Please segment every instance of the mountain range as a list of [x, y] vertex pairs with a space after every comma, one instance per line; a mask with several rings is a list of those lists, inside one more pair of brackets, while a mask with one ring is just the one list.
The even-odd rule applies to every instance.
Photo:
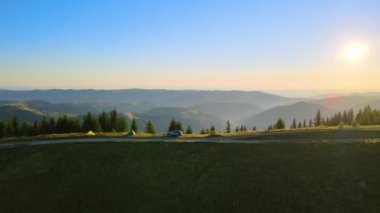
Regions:
[[129, 120], [134, 117], [138, 119], [139, 128], [143, 129], [146, 122], [150, 120], [154, 123], [158, 132], [165, 132], [172, 118], [181, 121], [184, 126], [191, 125], [194, 131], [197, 132], [204, 128], [209, 128], [212, 124], [218, 129], [223, 130], [228, 119], [234, 126], [247, 125], [248, 129], [255, 126], [260, 130], [275, 122], [278, 117], [282, 117], [289, 126], [294, 117], [299, 121], [308, 120], [314, 118], [316, 111], [320, 110], [323, 116], [330, 116], [338, 111], [352, 108], [357, 111], [367, 105], [376, 108], [380, 108], [380, 94], [376, 93], [370, 94], [357, 94], [318, 98], [291, 98], [258, 91], [224, 91], [218, 90], [212, 91], [190, 90], [158, 90], [136, 89], [127, 89], [123, 90], [38, 90], [22, 91], [0, 90], [0, 120], [7, 120], [15, 115], [22, 121], [30, 122], [40, 119], [45, 116], [57, 116], [61, 114], [67, 114], [71, 116], [81, 117], [88, 112], [96, 113], [116, 109]]

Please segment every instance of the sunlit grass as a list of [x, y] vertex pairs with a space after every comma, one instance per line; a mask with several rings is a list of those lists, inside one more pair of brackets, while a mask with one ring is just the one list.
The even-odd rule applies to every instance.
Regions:
[[[273, 138], [274, 134], [277, 140], [285, 139], [298, 135], [300, 139], [304, 138], [311, 139], [314, 137], [318, 139], [324, 138], [326, 132], [331, 135], [337, 133], [344, 136], [342, 132], [357, 132], [356, 137], [362, 137], [362, 139], [380, 137], [380, 125], [368, 126], [362, 126], [354, 127], [346, 125], [342, 127], [329, 127], [325, 126], [317, 127], [311, 127], [295, 129], [286, 129], [266, 131], [262, 130], [255, 131], [235, 132], [228, 133], [222, 132], [217, 132], [214, 134], [185, 134], [179, 138], [191, 138], [222, 137], [236, 137], [246, 139], [262, 139]], [[127, 132], [114, 132], [110, 133], [95, 133], [94, 137], [83, 133], [57, 134], [41, 135], [30, 137], [14, 137], [1, 139], [0, 142], [25, 141], [48, 140], [70, 139], [85, 138], [162, 138], [160, 139], [170, 138], [163, 133], [149, 134], [151, 133], [139, 132], [133, 136], [129, 136]]]

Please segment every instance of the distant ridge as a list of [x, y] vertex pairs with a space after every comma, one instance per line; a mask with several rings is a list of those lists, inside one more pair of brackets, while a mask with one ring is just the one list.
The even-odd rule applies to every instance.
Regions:
[[303, 102], [299, 102], [294, 104], [278, 106], [255, 115], [248, 116], [239, 120], [239, 123], [242, 123], [246, 125], [251, 126], [255, 125], [258, 129], [264, 129], [268, 127], [268, 125], [272, 124], [280, 117], [284, 119], [288, 128], [294, 118], [296, 118], [297, 122], [302, 121], [302, 123], [305, 118], [307, 121], [314, 118], [316, 113], [319, 108], [323, 116], [331, 116], [336, 110], [325, 107], [325, 106], [314, 103]]
[[358, 94], [314, 99], [303, 99], [291, 98], [258, 91], [189, 90], [163, 90], [135, 89], [113, 90], [91, 90], [28, 90], [22, 91], [0, 90], [0, 120], [6, 120], [15, 115], [22, 121], [32, 122], [46, 116], [57, 116], [61, 114], [66, 114], [70, 116], [80, 117], [88, 112], [97, 113], [114, 109], [125, 115], [128, 120], [132, 117], [137, 117], [140, 128], [144, 130], [145, 122], [151, 120], [155, 123], [157, 130], [162, 131], [166, 129], [169, 121], [173, 118], [182, 121], [184, 125], [192, 125], [194, 132], [214, 125], [219, 129], [223, 129], [228, 119], [234, 127], [244, 124], [250, 129], [254, 125], [259, 129], [263, 129], [274, 122], [278, 117], [282, 117], [289, 125], [294, 116], [299, 121], [314, 118], [316, 112], [319, 108], [324, 116], [329, 116], [336, 112], [351, 109], [357, 110], [369, 105], [375, 108], [380, 108], [380, 96], [371, 96]]
[[54, 89], [52, 90], [25, 90], [21, 91], [9, 90], [0, 90], [0, 100], [15, 101], [41, 100], [56, 103], [132, 103], [149, 102], [161, 106], [172, 106], [185, 107], [198, 104], [213, 103], [249, 103], [258, 107], [265, 109], [282, 104], [289, 104], [300, 100], [295, 98], [290, 98], [259, 91], [245, 91], [201, 90], [176, 90], [154, 89], [133, 89], [111, 90], [96, 90], [92, 89], [82, 90], [60, 90]]

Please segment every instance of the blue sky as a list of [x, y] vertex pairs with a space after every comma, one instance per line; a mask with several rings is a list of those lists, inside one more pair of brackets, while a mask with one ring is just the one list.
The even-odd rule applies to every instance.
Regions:
[[[0, 83], [0, 87], [7, 88], [129, 88], [134, 87], [151, 88], [230, 89], [330, 89], [336, 90], [359, 89], [368, 90], [375, 89], [377, 83], [373, 77], [379, 77], [379, 61], [374, 59], [379, 57], [380, 31], [380, 1], [370, 0], [256, 1], [191, 0], [187, 1], [157, 0], [121, 1], [103, 0], [80, 1], [76, 0], [56, 1], [40, 1], [0, 0]], [[361, 61], [354, 64], [342, 61], [338, 56], [345, 44], [350, 42], [365, 42], [371, 51]], [[359, 79], [359, 83], [353, 83]]]

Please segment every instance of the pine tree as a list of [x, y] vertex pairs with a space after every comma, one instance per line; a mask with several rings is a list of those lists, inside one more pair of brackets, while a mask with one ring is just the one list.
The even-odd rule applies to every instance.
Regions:
[[11, 120], [8, 120], [5, 125], [5, 128], [4, 133], [5, 137], [12, 137], [16, 136], [15, 133]]
[[351, 108], [348, 112], [348, 118], [347, 118], [350, 123], [349, 124], [351, 124], [351, 122], [355, 119], [354, 110], [352, 109]]
[[349, 124], [350, 121], [348, 119], [348, 115], [346, 110], [344, 110], [342, 117], [342, 122], [345, 124]]
[[254, 126], [252, 130], [252, 131], [256, 131], [256, 126]]
[[176, 130], [176, 120], [174, 119], [172, 119], [169, 126], [168, 131], [168, 132]]
[[298, 124], [298, 128], [302, 128], [302, 123], [300, 121]]
[[24, 122], [21, 127], [21, 135], [24, 136], [30, 136], [31, 134], [31, 127], [28, 123]]
[[235, 130], [235, 132], [239, 132], [239, 127], [236, 127]]
[[303, 128], [306, 128], [307, 127], [306, 120], [305, 118], [303, 121]]
[[16, 116], [13, 116], [11, 120], [11, 123], [13, 131], [13, 136], [20, 136], [20, 129], [18, 120]]
[[50, 132], [50, 123], [47, 119], [46, 117], [43, 117], [41, 121], [39, 126], [40, 132], [40, 134], [49, 134]]
[[182, 131], [183, 133], [183, 127], [181, 122], [179, 121], [177, 121], [175, 125], [175, 130]]
[[102, 132], [110, 132], [112, 131], [111, 122], [108, 114], [104, 111], [99, 115], [98, 119], [100, 126]]
[[230, 122], [228, 119], [226, 129], [226, 133], [230, 133], [231, 131], [231, 127]]
[[210, 129], [211, 134], [215, 134], [216, 132], [216, 130], [213, 124]]
[[3, 121], [1, 119], [0, 122], [0, 138], [3, 138], [5, 136], [4, 133], [5, 129], [5, 125]]
[[118, 127], [117, 126], [118, 122], [118, 118], [116, 109], [113, 109], [110, 113], [110, 127], [109, 127], [112, 132], [117, 132]]
[[313, 123], [311, 119], [309, 121], [309, 127], [312, 127], [313, 125]]
[[285, 129], [286, 127], [284, 120], [280, 117], [281, 118], [278, 118], [274, 127], [276, 129]]
[[58, 117], [56, 127], [56, 132], [59, 133], [77, 133], [81, 132], [81, 127], [80, 122], [79, 120], [75, 118], [71, 118], [66, 115], [62, 115]]
[[128, 130], [128, 126], [127, 122], [126, 122], [124, 117], [117, 117], [115, 130], [117, 131], [115, 132], [127, 132]]
[[155, 134], [155, 129], [153, 123], [149, 120], [146, 126], [146, 133]]
[[30, 131], [30, 135], [35, 136], [40, 134], [40, 130], [39, 125], [37, 121], [34, 121]]
[[193, 133], [192, 129], [190, 125], [189, 124], [186, 130], [186, 134], [192, 134]]
[[138, 131], [137, 122], [136, 118], [133, 118], [131, 124], [131, 130], [135, 132], [136, 134]]
[[321, 114], [319, 109], [318, 109], [315, 119], [315, 126], [317, 127], [321, 125]]
[[52, 116], [49, 120], [50, 125], [50, 129], [49, 133], [51, 134], [56, 132], [56, 123], [54, 118]]
[[294, 117], [293, 120], [291, 127], [293, 129], [297, 128], [297, 125], [296, 120]]
[[96, 131], [93, 128], [93, 117], [91, 113], [89, 111], [86, 116], [83, 117], [82, 128], [83, 132]]

